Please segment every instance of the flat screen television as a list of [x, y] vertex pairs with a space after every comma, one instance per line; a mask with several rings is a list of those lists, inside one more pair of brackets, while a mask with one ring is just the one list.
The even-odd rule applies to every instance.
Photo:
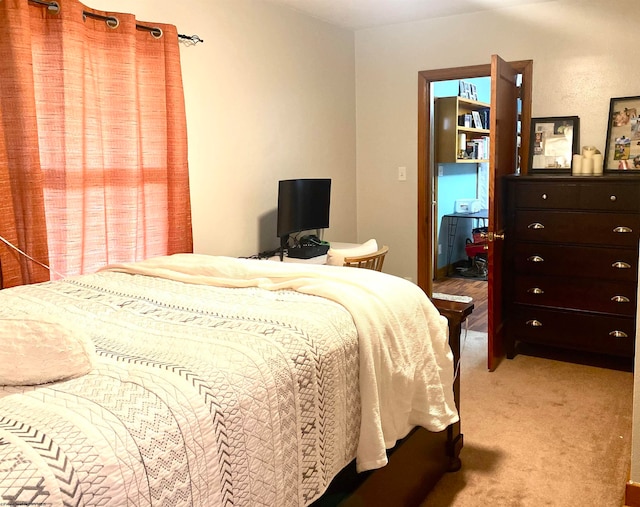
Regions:
[[279, 181], [278, 196], [277, 225], [277, 235], [281, 240], [281, 258], [291, 233], [303, 231], [324, 229], [329, 227], [330, 196], [331, 190], [331, 179], [295, 179]]

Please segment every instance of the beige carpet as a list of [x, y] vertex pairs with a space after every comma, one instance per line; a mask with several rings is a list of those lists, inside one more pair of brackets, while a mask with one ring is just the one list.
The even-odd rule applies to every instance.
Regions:
[[486, 334], [469, 331], [463, 346], [461, 372], [461, 410], [464, 447], [461, 453], [462, 469], [456, 473], [447, 474], [420, 507], [477, 506], [539, 507], [544, 506], [591, 507], [618, 507], [622, 506], [630, 459], [633, 374], [629, 372], [523, 355], [502, 362], [494, 373], [486, 370]]

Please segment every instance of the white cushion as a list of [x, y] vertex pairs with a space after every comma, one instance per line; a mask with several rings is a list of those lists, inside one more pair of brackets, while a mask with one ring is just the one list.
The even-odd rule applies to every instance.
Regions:
[[344, 257], [350, 257], [366, 255], [374, 253], [379, 250], [375, 239], [371, 239], [366, 242], [358, 246], [344, 249], [338, 249], [330, 248], [327, 253], [327, 259], [326, 264], [330, 265], [339, 266], [344, 265]]
[[95, 348], [90, 338], [80, 331], [58, 322], [22, 319], [0, 319], [0, 385], [35, 385], [78, 377], [87, 373], [92, 369], [95, 356]]

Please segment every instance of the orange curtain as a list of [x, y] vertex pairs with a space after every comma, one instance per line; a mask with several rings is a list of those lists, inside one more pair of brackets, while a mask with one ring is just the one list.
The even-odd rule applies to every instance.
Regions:
[[[4, 0], [0, 2], [0, 87], [2, 109], [0, 127], [4, 145], [0, 144], [0, 234], [41, 262], [49, 264], [56, 274], [65, 276], [91, 272], [109, 263], [139, 260], [153, 256], [193, 251], [188, 177], [186, 125], [177, 32], [175, 26], [137, 21], [131, 14], [97, 12], [74, 0], [58, 0], [60, 7], [58, 14], [26, 0]], [[0, 245], [6, 286], [40, 281], [50, 277], [42, 268]], [[105, 21], [83, 16], [83, 11], [117, 18], [119, 25], [113, 29]], [[163, 36], [155, 37], [147, 30], [136, 28], [136, 24], [161, 28]]]

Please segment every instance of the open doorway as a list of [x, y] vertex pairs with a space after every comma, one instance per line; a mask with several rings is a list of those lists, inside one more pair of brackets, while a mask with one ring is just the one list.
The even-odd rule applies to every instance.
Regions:
[[487, 233], [489, 198], [489, 155], [488, 151], [490, 115], [491, 79], [487, 77], [438, 81], [433, 83], [431, 100], [434, 112], [432, 135], [433, 156], [435, 169], [433, 173], [434, 188], [433, 233], [434, 240], [433, 263], [433, 293], [436, 298], [444, 299], [450, 296], [464, 295], [473, 298], [474, 311], [467, 321], [467, 328], [472, 331], [487, 332], [487, 266], [486, 237], [482, 236]]
[[433, 267], [434, 281], [449, 277], [487, 281], [486, 239], [481, 234], [487, 232], [489, 197], [489, 139], [491, 82], [489, 76], [460, 80], [434, 81], [432, 88], [432, 102], [434, 106], [434, 125], [432, 131], [434, 151], [434, 187], [435, 199], [433, 219], [434, 243]]
[[[505, 204], [502, 198], [504, 176], [517, 172], [521, 161], [525, 162], [528, 158], [529, 146], [528, 134], [531, 120], [531, 87], [533, 72], [533, 62], [529, 60], [506, 62], [497, 55], [491, 55], [491, 64], [419, 72], [418, 121], [418, 284], [429, 295], [433, 294], [433, 284], [436, 273], [434, 269], [434, 258], [438, 242], [434, 232], [434, 219], [437, 200], [435, 181], [438, 169], [435, 163], [432, 131], [434, 119], [433, 87], [436, 82], [450, 80], [491, 77], [491, 101], [489, 187], [488, 252], [487, 310], [488, 344], [488, 365], [490, 370], [494, 369], [504, 355], [504, 318], [502, 310], [502, 267], [505, 213]], [[526, 174], [528, 168], [523, 164], [519, 172]], [[518, 139], [518, 131], [523, 133]]]

